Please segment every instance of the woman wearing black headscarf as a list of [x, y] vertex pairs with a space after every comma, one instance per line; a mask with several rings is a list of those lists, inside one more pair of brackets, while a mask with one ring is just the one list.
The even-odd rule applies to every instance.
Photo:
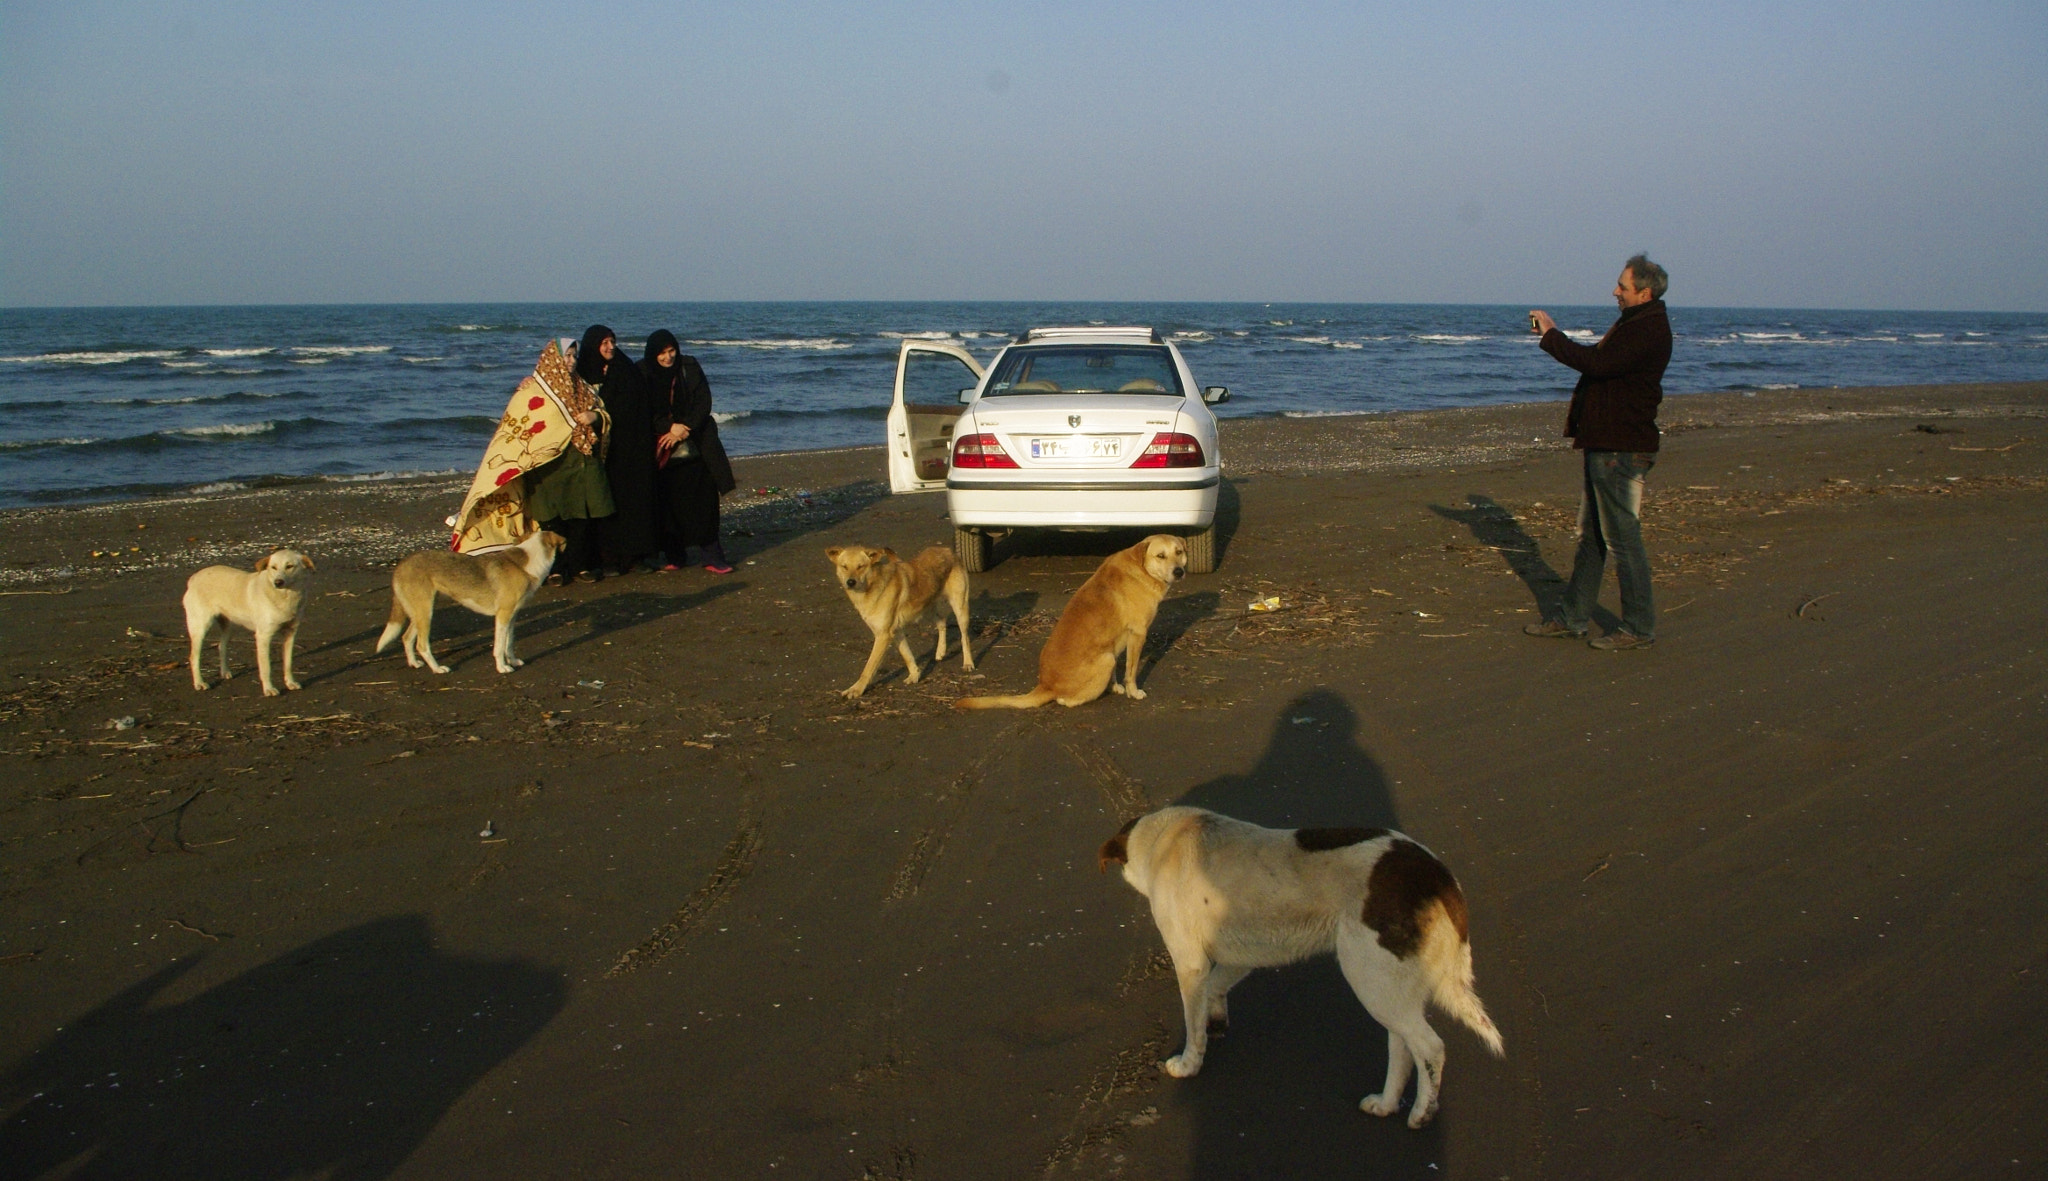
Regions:
[[630, 362], [618, 357], [613, 332], [603, 325], [592, 325], [577, 348], [573, 388], [567, 400], [574, 423], [571, 442], [558, 457], [528, 474], [527, 513], [569, 542], [556, 561], [549, 583], [559, 586], [564, 576], [591, 583], [602, 579], [595, 523], [614, 514], [615, 504], [604, 464], [604, 453], [611, 433], [603, 389], [611, 372], [632, 369]]
[[733, 572], [719, 538], [719, 497], [736, 486], [731, 467], [719, 437], [708, 382], [696, 357], [680, 353], [679, 342], [668, 329], [651, 333], [642, 364], [655, 409], [658, 446], [663, 458], [658, 471], [661, 541], [669, 570], [694, 564], [719, 575]]
[[600, 543], [605, 563], [623, 576], [660, 548], [656, 529], [655, 442], [661, 428], [655, 426], [656, 408], [640, 369], [620, 352], [605, 374], [604, 397], [611, 419], [612, 434], [604, 460], [617, 512], [600, 525]]

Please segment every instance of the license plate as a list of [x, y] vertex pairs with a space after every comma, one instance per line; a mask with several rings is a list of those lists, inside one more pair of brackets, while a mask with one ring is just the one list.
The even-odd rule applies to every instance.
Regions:
[[1051, 438], [1034, 438], [1029, 441], [1029, 455], [1035, 459], [1101, 458], [1120, 458], [1122, 440], [1118, 437], [1055, 437]]

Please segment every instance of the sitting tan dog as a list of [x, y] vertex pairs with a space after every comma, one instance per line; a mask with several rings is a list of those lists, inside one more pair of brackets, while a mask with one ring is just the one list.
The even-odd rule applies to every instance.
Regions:
[[1210, 1021], [1227, 1021], [1226, 993], [1255, 968], [1284, 965], [1334, 950], [1340, 969], [1369, 1014], [1388, 1031], [1388, 1066], [1383, 1088], [1359, 1103], [1366, 1113], [1384, 1117], [1398, 1110], [1412, 1064], [1419, 1067], [1409, 1127], [1421, 1128], [1436, 1113], [1445, 1055], [1443, 1042], [1427, 1022], [1426, 1005], [1432, 1000], [1501, 1056], [1503, 1039], [1476, 996], [1465, 899], [1455, 878], [1428, 850], [1398, 832], [1364, 828], [1273, 830], [1198, 808], [1175, 805], [1129, 822], [1099, 850], [1099, 868], [1120, 863], [1125, 880], [1146, 898], [1174, 965], [1183, 1004], [1186, 1046], [1162, 1068], [1177, 1079], [1195, 1075], [1203, 1064]]
[[391, 613], [374, 651], [379, 654], [403, 633], [403, 647], [409, 667], [418, 668], [423, 661], [436, 675], [448, 673], [430, 650], [430, 628], [437, 594], [443, 594], [472, 611], [495, 619], [493, 654], [498, 672], [507, 674], [524, 663], [513, 654], [515, 616], [540, 586], [566, 542], [562, 536], [535, 528], [516, 546], [476, 556], [442, 550], [418, 552], [402, 560], [393, 572]]
[[282, 634], [283, 688], [297, 691], [301, 686], [293, 674], [294, 643], [304, 598], [296, 584], [303, 574], [317, 569], [311, 559], [295, 551], [281, 548], [256, 564], [252, 572], [226, 566], [208, 566], [189, 577], [183, 601], [190, 641], [190, 668], [195, 689], [205, 691], [208, 687], [201, 670], [201, 652], [209, 633], [218, 622], [220, 680], [231, 679], [227, 655], [228, 625], [239, 626], [254, 632], [257, 664], [263, 696], [280, 695], [272, 680], [269, 646], [274, 636]]
[[[906, 666], [908, 683], [917, 683], [922, 677], [904, 632], [941, 601], [949, 606], [960, 630], [963, 669], [975, 669], [968, 628], [969, 580], [949, 549], [934, 544], [906, 563], [890, 549], [860, 546], [832, 547], [824, 551], [835, 567], [836, 579], [875, 638], [867, 663], [856, 682], [840, 692], [849, 699], [863, 696], [893, 639]], [[947, 655], [947, 629], [944, 611], [938, 611], [935, 663]]]
[[[1068, 603], [1041, 654], [1037, 687], [1026, 695], [961, 698], [953, 703], [959, 709], [1030, 708], [1054, 701], [1070, 708], [1096, 699], [1108, 688], [1138, 701], [1146, 696], [1136, 681], [1143, 645], [1159, 606], [1172, 584], [1186, 574], [1187, 554], [1183, 537], [1158, 533], [1107, 558]], [[1125, 657], [1124, 680], [1119, 684], [1114, 680], [1118, 655]]]

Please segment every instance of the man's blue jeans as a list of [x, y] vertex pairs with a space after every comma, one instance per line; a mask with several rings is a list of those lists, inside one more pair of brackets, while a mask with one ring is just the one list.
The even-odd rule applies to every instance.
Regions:
[[1654, 639], [1655, 619], [1649, 562], [1641, 534], [1640, 503], [1645, 478], [1656, 461], [1656, 454], [1589, 450], [1583, 453], [1584, 477], [1579, 519], [1579, 535], [1573, 570], [1561, 606], [1562, 623], [1574, 630], [1585, 630], [1597, 601], [1609, 553], [1614, 557], [1620, 588], [1623, 630], [1643, 640]]

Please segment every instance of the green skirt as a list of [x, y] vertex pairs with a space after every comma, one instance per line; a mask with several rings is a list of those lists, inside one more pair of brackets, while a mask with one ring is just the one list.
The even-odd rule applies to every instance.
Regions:
[[596, 519], [611, 516], [616, 510], [605, 468], [600, 461], [571, 446], [555, 459], [526, 474], [526, 511], [535, 521], [545, 522], [568, 519]]

